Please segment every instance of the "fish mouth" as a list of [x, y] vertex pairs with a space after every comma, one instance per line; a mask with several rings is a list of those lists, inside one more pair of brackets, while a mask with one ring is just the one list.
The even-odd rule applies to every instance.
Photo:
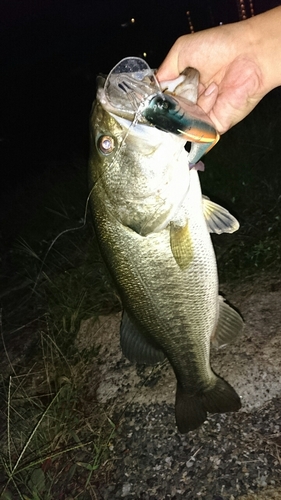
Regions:
[[[110, 72], [104, 81], [102, 98], [104, 103], [109, 111], [113, 112], [117, 115], [123, 117], [129, 117], [133, 120], [139, 113], [140, 109], [147, 98], [161, 92], [161, 88], [155, 76], [154, 72], [143, 59], [136, 57], [128, 57], [121, 60]], [[139, 121], [142, 116], [137, 116]]]
[[[196, 104], [196, 95], [190, 102], [183, 93], [183, 86], [188, 71], [191, 70], [197, 79], [198, 85], [199, 73], [191, 68], [186, 70], [177, 78], [169, 82], [165, 82], [161, 85], [157, 80], [155, 73], [142, 58], [134, 57], [129, 57], [121, 60], [111, 71], [106, 78], [99, 76], [97, 98], [105, 109], [118, 120], [118, 117], [129, 121], [134, 124], [142, 124], [178, 136], [191, 143], [200, 144], [199, 148], [194, 145], [190, 160], [195, 163], [219, 141], [219, 135], [208, 115]], [[196, 78], [194, 78], [193, 87], [196, 88]]]

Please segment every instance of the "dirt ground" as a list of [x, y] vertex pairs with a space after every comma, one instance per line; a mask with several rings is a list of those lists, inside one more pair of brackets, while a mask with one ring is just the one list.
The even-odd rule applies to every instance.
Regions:
[[[110, 442], [105, 459], [92, 477], [93, 498], [100, 500], [128, 499], [163, 500], [169, 499], [242, 500], [268, 500], [281, 498], [281, 282], [279, 278], [265, 276], [250, 284], [221, 286], [221, 291], [232, 304], [238, 308], [246, 321], [243, 335], [233, 344], [218, 350], [212, 349], [211, 363], [215, 371], [224, 378], [236, 389], [242, 400], [242, 409], [236, 413], [210, 415], [201, 428], [186, 435], [179, 434], [175, 424], [174, 408], [175, 392], [175, 376], [167, 361], [154, 367], [134, 365], [123, 357], [119, 343], [120, 313], [83, 321], [76, 339], [76, 346], [80, 351], [98, 352], [97, 356], [89, 357], [87, 368], [87, 399], [93, 415], [99, 409], [115, 424], [115, 432]], [[32, 336], [27, 329], [17, 333], [17, 341], [6, 345], [10, 366], [23, 363], [24, 357]], [[7, 355], [0, 360], [1, 374], [8, 372]]]
[[112, 442], [110, 459], [107, 464], [108, 473], [97, 478], [96, 487], [100, 499], [126, 498], [131, 499], [188, 499], [225, 500], [242, 499], [255, 500], [281, 498], [281, 360], [281, 282], [274, 278], [266, 278], [247, 285], [232, 287], [221, 287], [222, 292], [232, 304], [238, 308], [245, 320], [245, 327], [242, 337], [234, 344], [212, 352], [212, 365], [215, 371], [229, 382], [242, 398], [242, 410], [235, 414], [211, 415], [201, 428], [186, 435], [181, 435], [177, 432], [174, 415], [175, 377], [167, 361], [155, 368], [133, 365], [123, 357], [119, 345], [119, 334], [120, 314], [100, 318], [94, 325], [92, 319], [82, 323], [77, 339], [77, 348], [84, 349], [94, 346], [99, 348], [98, 360], [93, 365], [91, 390], [93, 398], [106, 408], [117, 427], [116, 435]]

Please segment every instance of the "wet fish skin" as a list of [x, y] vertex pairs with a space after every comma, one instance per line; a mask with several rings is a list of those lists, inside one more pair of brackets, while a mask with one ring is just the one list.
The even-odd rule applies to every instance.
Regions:
[[[180, 138], [144, 125], [133, 127], [127, 136], [128, 124], [119, 116], [108, 112], [102, 94], [98, 92], [91, 118], [91, 150], [89, 168], [91, 203], [95, 228], [103, 257], [118, 289], [125, 311], [121, 327], [121, 345], [124, 353], [132, 361], [155, 363], [167, 357], [174, 370], [177, 380], [176, 405], [176, 421], [180, 432], [184, 433], [197, 428], [205, 421], [208, 413], [236, 411], [241, 407], [240, 398], [232, 387], [212, 371], [210, 364], [210, 340], [225, 343], [242, 330], [242, 318], [219, 297], [216, 261], [209, 233], [216, 207], [208, 205], [208, 200], [203, 200], [198, 175], [195, 169], [189, 170], [187, 154], [184, 149], [184, 141]], [[103, 136], [113, 140], [114, 147], [107, 155], [99, 150]], [[221, 209], [226, 219], [220, 231], [231, 231], [235, 225], [230, 215]], [[209, 206], [204, 212], [204, 204]]]

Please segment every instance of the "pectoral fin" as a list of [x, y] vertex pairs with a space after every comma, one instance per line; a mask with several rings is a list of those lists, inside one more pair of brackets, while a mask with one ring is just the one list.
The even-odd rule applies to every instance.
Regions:
[[208, 228], [209, 232], [218, 234], [225, 233], [232, 233], [239, 229], [239, 223], [236, 218], [231, 215], [228, 210], [213, 202], [206, 197], [204, 195], [202, 199], [203, 205], [203, 211], [204, 215]]
[[184, 270], [189, 266], [193, 258], [193, 246], [192, 241], [189, 230], [188, 223], [184, 226], [180, 226], [170, 223], [170, 242], [171, 250], [176, 261], [180, 268]]
[[237, 338], [242, 332], [244, 324], [244, 322], [240, 314], [224, 301], [223, 297], [219, 295], [219, 317], [216, 329], [214, 335], [211, 339], [213, 345], [217, 347], [234, 342]]
[[162, 350], [156, 348], [148, 342], [148, 341], [131, 320], [127, 314], [124, 310], [120, 330], [120, 342], [123, 354], [127, 357], [128, 360], [135, 363], [144, 364], [148, 364], [153, 365], [164, 360], [165, 356]]

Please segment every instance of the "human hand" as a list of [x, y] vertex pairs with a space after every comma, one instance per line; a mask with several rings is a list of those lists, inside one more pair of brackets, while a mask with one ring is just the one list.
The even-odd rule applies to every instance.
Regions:
[[198, 103], [211, 119], [219, 133], [223, 133], [248, 115], [270, 89], [266, 85], [263, 70], [264, 66], [260, 58], [259, 42], [253, 29], [253, 18], [248, 20], [207, 30], [193, 34], [180, 37], [175, 43], [157, 72], [159, 82], [175, 78], [188, 66], [196, 68], [200, 73], [200, 82]]

